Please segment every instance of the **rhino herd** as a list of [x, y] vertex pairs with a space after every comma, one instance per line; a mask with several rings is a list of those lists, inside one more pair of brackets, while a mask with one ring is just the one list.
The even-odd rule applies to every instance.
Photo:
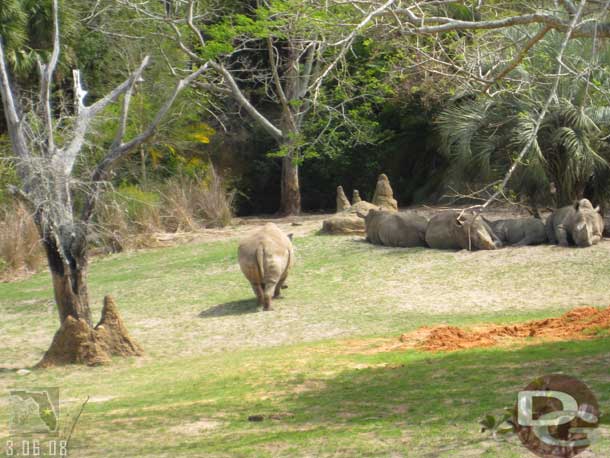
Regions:
[[546, 223], [535, 217], [496, 220], [492, 222], [483, 216], [468, 212], [454, 210], [437, 213], [429, 219], [411, 212], [393, 213], [381, 210], [371, 210], [366, 214], [357, 214], [365, 220], [366, 238], [370, 243], [396, 247], [409, 247], [424, 246], [437, 249], [493, 250], [505, 246], [521, 246], [548, 243], [566, 246], [573, 245], [581, 247], [591, 246], [601, 240], [604, 227], [603, 219], [598, 208], [594, 208], [589, 200], [583, 199], [574, 204], [556, 210], [547, 218]]
[[[384, 210], [371, 209], [366, 213], [358, 212], [359, 217], [364, 218], [367, 241], [374, 244], [395, 247], [426, 247], [451, 250], [491, 250], [506, 246], [521, 246], [547, 243], [585, 247], [598, 243], [602, 238], [604, 223], [598, 208], [594, 208], [589, 200], [583, 199], [573, 205], [557, 209], [543, 222], [539, 219], [531, 217], [491, 221], [482, 216], [469, 212], [454, 210], [439, 212], [428, 219], [413, 212], [395, 212]], [[265, 311], [270, 310], [272, 299], [279, 297], [295, 258], [291, 237], [286, 235], [273, 223], [268, 223], [255, 233], [243, 240], [238, 247], [239, 266], [250, 283], [259, 303]]]

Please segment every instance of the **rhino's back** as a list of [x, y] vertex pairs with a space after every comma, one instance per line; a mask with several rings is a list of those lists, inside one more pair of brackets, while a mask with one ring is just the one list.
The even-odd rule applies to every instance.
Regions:
[[532, 217], [520, 218], [500, 220], [493, 223], [492, 228], [496, 234], [504, 242], [508, 244], [515, 244], [521, 241], [525, 238], [531, 239], [533, 243], [544, 243], [546, 240], [546, 233], [545, 224], [539, 219]]
[[454, 210], [435, 214], [429, 221], [425, 233], [425, 242], [430, 248], [456, 250], [462, 249], [455, 237], [451, 228], [451, 227], [458, 215]]
[[380, 236], [384, 245], [392, 246], [407, 247], [425, 246], [425, 233], [428, 223], [427, 219], [419, 215], [412, 213], [399, 213], [392, 214], [386, 222], [386, 225], [381, 228]]
[[264, 282], [270, 280], [276, 280], [294, 263], [294, 255], [291, 241], [274, 223], [269, 223], [260, 230], [246, 238], [239, 244], [238, 251], [238, 258], [241, 270], [250, 281], [259, 282]]

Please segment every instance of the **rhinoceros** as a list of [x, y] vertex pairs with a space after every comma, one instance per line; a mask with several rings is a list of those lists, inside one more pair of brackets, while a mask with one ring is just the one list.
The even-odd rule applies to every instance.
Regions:
[[588, 199], [582, 199], [569, 206], [563, 207], [554, 211], [547, 219], [546, 224], [547, 235], [550, 243], [562, 245], [562, 246], [575, 245], [581, 247], [586, 247], [597, 243], [602, 239], [604, 227], [604, 222], [599, 207], [594, 208]]
[[432, 217], [428, 223], [425, 235], [425, 240], [429, 247], [439, 249], [450, 249], [457, 250], [461, 249], [474, 250], [492, 250], [502, 246], [501, 242], [496, 236], [486, 222], [479, 216], [469, 213], [463, 213], [459, 211], [445, 211], [437, 214]]
[[519, 246], [543, 244], [547, 241], [547, 237], [545, 225], [539, 218], [532, 217], [526, 218], [503, 219], [492, 221], [483, 218], [503, 245], [510, 245]]
[[428, 221], [425, 217], [412, 213], [401, 212], [397, 213], [381, 210], [371, 209], [366, 216], [361, 213], [357, 213], [360, 217], [364, 218], [366, 230], [366, 240], [374, 244], [395, 247], [407, 247], [426, 246], [425, 240], [425, 233]]
[[258, 301], [265, 311], [271, 310], [271, 299], [278, 297], [287, 277], [289, 270], [293, 264], [295, 259], [292, 243], [292, 234], [287, 236], [274, 223], [268, 223], [255, 233], [249, 236], [239, 244], [238, 257], [240, 268], [250, 283]]

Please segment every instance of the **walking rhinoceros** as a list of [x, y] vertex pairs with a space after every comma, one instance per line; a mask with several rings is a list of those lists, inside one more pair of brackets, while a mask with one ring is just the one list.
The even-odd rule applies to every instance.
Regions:
[[597, 243], [602, 239], [604, 227], [604, 222], [600, 212], [599, 207], [594, 208], [588, 199], [582, 199], [569, 206], [563, 207], [555, 211], [547, 218], [546, 225], [547, 235], [550, 243], [562, 245], [562, 246], [575, 245], [581, 247], [586, 247]]
[[370, 243], [394, 247], [407, 247], [426, 246], [425, 239], [425, 234], [428, 221], [425, 217], [412, 213], [401, 212], [397, 213], [380, 210], [371, 209], [366, 216], [358, 213], [359, 216], [364, 218], [367, 236], [366, 239]]
[[450, 249], [457, 250], [461, 249], [474, 250], [492, 250], [501, 246], [501, 242], [495, 235], [489, 226], [480, 216], [469, 213], [464, 213], [452, 210], [438, 213], [431, 218], [426, 229], [425, 240], [428, 245], [432, 248], [441, 249]]
[[292, 234], [286, 236], [274, 223], [268, 223], [258, 231], [245, 239], [240, 244], [238, 250], [238, 256], [240, 268], [250, 283], [258, 301], [265, 311], [271, 310], [271, 300], [278, 297], [286, 279], [290, 268], [293, 264], [295, 259], [291, 240]]
[[547, 241], [547, 237], [545, 225], [539, 218], [532, 217], [526, 218], [503, 219], [491, 221], [484, 218], [485, 222], [489, 225], [493, 232], [504, 245], [510, 245], [519, 246], [543, 244]]

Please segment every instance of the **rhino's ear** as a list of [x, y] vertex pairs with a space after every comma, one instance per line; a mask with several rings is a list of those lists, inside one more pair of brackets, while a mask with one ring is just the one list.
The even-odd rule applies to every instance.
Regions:
[[595, 208], [594, 210], [596, 211], [596, 212], [601, 214], [601, 209], [599, 205], [596, 207]]
[[291, 233], [286, 236], [290, 239], [289, 240], [293, 241], [291, 240], [293, 240], [293, 235], [295, 234]]
[[457, 217], [454, 222], [456, 226], [462, 226], [464, 222], [463, 220], [462, 220], [458, 217]]

